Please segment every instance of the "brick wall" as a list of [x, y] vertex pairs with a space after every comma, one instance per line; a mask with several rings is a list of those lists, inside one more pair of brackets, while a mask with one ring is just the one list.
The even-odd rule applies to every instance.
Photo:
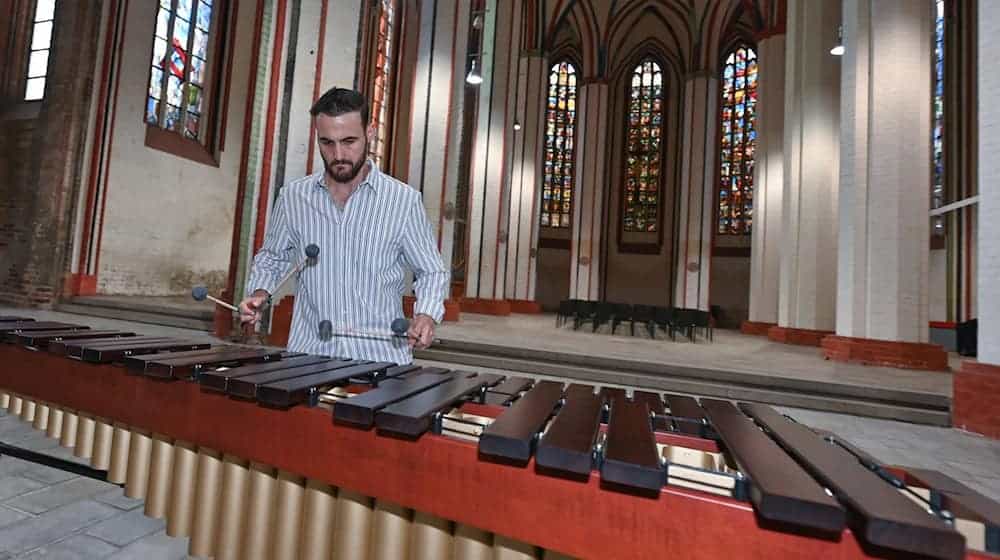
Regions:
[[[53, 303], [61, 291], [70, 241], [73, 206], [79, 186], [80, 160], [84, 138], [91, 80], [89, 72], [81, 72], [94, 58], [98, 25], [103, 2], [61, 3], [56, 11], [55, 31], [49, 63], [45, 100], [31, 104], [19, 103], [16, 97], [5, 101], [0, 122], [0, 235], [0, 303], [31, 306], [45, 306]], [[20, 3], [23, 10], [31, 3]]]

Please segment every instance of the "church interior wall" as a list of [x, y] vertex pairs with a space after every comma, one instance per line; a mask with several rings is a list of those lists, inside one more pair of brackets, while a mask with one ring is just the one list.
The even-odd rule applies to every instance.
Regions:
[[[106, 181], [98, 276], [98, 292], [105, 294], [167, 295], [188, 292], [192, 284], [203, 283], [215, 289], [222, 287], [228, 266], [245, 102], [247, 92], [243, 87], [249, 67], [251, 35], [255, 14], [252, 10], [238, 10], [234, 39], [226, 48], [233, 49], [225, 130], [217, 163], [201, 163], [149, 147], [145, 142], [147, 124], [144, 119], [153, 32], [156, 24], [156, 4], [130, 3], [122, 30], [121, 76], [114, 89], [115, 120], [110, 137], [103, 140], [109, 154]], [[226, 85], [220, 83], [218, 94], [222, 95]], [[217, 21], [214, 33], [220, 33]]]

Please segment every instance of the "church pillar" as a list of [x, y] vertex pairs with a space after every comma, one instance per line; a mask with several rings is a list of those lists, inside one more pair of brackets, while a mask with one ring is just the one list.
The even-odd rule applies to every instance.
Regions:
[[782, 237], [782, 222], [785, 70], [786, 36], [781, 33], [761, 38], [758, 43], [758, 86], [759, 96], [756, 108], [758, 134], [755, 151], [754, 190], [754, 214], [753, 218], [749, 307], [749, 319], [742, 324], [741, 329], [745, 334], [766, 334], [769, 328], [778, 324], [779, 264], [780, 244]]
[[[421, 191], [423, 203], [437, 239], [443, 262], [449, 264], [453, 262], [456, 197], [459, 180], [459, 166], [465, 91], [465, 72], [468, 47], [470, 4], [459, 0], [441, 0], [422, 4], [422, 9], [411, 103], [411, 122], [407, 174], [408, 184]], [[459, 313], [458, 302], [450, 299], [445, 302], [445, 320], [457, 320]], [[412, 296], [407, 296], [404, 300], [407, 311], [412, 304]]]
[[837, 192], [838, 188], [840, 59], [828, 52], [837, 40], [837, 23], [840, 18], [840, 1], [813, 2], [809, 0], [790, 0], [788, 4], [784, 112], [783, 186], [779, 251], [778, 325], [767, 332], [770, 339], [787, 343], [818, 346], [823, 336], [832, 333], [835, 325], [837, 262]]
[[932, 20], [931, 3], [903, 1], [843, 0], [845, 52], [842, 77], [842, 103], [841, 168], [836, 335], [824, 338], [822, 345], [827, 359], [931, 370], [948, 369], [947, 355], [940, 345], [928, 344], [928, 291], [931, 114]]
[[510, 314], [510, 305], [504, 298], [506, 242], [505, 222], [510, 199], [508, 159], [512, 150], [515, 114], [512, 110], [514, 87], [510, 72], [519, 62], [521, 0], [506, 2], [488, 0], [484, 16], [482, 49], [479, 58], [483, 82], [479, 86], [477, 118], [472, 146], [472, 167], [469, 187], [468, 246], [466, 269], [465, 299], [461, 307], [475, 313]]
[[509, 168], [509, 204], [507, 208], [506, 231], [506, 272], [504, 292], [513, 312], [537, 312], [542, 309], [535, 299], [535, 285], [537, 274], [535, 265], [538, 230], [537, 202], [540, 198], [539, 186], [542, 178], [542, 145], [545, 130], [546, 58], [538, 51], [521, 54], [515, 80], [515, 95], [514, 136]]
[[708, 70], [689, 75], [684, 82], [683, 138], [681, 145], [681, 185], [678, 218], [678, 233], [679, 263], [675, 285], [675, 307], [709, 310], [709, 282], [714, 211], [715, 190], [719, 86], [715, 71]]
[[580, 88], [577, 107], [577, 125], [576, 138], [578, 154], [576, 160], [576, 180], [572, 198], [573, 224], [570, 264], [570, 298], [593, 300], [600, 300], [600, 265], [605, 177], [609, 94], [607, 82], [589, 82]]
[[[995, 282], [1000, 272], [1000, 225], [994, 217], [1000, 214], [1000, 160], [995, 156], [1000, 147], [1000, 107], [992, 103], [989, 95], [980, 95], [978, 104], [979, 134], [978, 183], [979, 187], [978, 220], [978, 327], [977, 360], [966, 360], [953, 379], [953, 422], [955, 426], [1000, 439], [1000, 293]], [[994, 69], [991, 57], [1000, 46], [1000, 4], [989, 0], [978, 2], [978, 87], [980, 92], [993, 92], [1000, 86], [1000, 79]]]

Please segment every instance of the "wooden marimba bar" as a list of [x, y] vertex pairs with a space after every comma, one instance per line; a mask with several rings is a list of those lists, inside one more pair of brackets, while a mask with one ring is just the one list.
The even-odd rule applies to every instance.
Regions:
[[70, 448], [132, 497], [145, 500], [145, 514], [167, 520], [167, 534], [191, 537], [191, 554], [233, 558], [552, 558], [568, 555], [601, 558], [687, 557], [804, 558], [810, 557], [859, 558], [918, 554], [938, 558], [988, 558], [1000, 550], [1000, 506], [939, 472], [884, 466], [832, 434], [816, 432], [761, 405], [617, 389], [443, 369], [288, 353], [280, 349], [209, 344], [53, 323], [0, 321], [0, 332], [10, 344], [0, 348], [1, 405]]

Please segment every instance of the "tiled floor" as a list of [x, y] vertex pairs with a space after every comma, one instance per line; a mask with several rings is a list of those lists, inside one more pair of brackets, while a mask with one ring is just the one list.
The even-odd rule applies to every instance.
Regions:
[[[163, 522], [143, 517], [141, 503], [124, 497], [121, 488], [5, 456], [0, 459], [0, 558], [134, 558], [144, 560], [186, 557], [187, 540], [166, 537]], [[578, 351], [582, 348], [635, 359], [668, 359], [690, 364], [738, 364], [753, 371], [776, 372], [783, 368], [809, 375], [861, 383], [899, 384], [918, 390], [949, 392], [950, 375], [921, 373], [835, 364], [823, 361], [815, 350], [783, 346], [729, 332], [717, 331], [714, 343], [635, 340], [629, 337], [554, 331], [550, 317], [515, 317], [498, 320], [465, 314], [461, 323], [444, 325], [437, 334], [441, 337], [524, 345], [563, 352]], [[810, 426], [830, 430], [886, 463], [939, 470], [1000, 501], [1000, 442], [956, 430], [804, 410], [783, 408], [783, 412]], [[0, 308], [0, 315], [18, 314], [83, 323], [95, 328], [129, 328], [143, 333], [211, 339], [207, 333], [50, 312]], [[72, 454], [19, 420], [0, 412], [0, 441], [71, 459]], [[548, 336], [538, 337], [539, 329], [550, 329]]]

